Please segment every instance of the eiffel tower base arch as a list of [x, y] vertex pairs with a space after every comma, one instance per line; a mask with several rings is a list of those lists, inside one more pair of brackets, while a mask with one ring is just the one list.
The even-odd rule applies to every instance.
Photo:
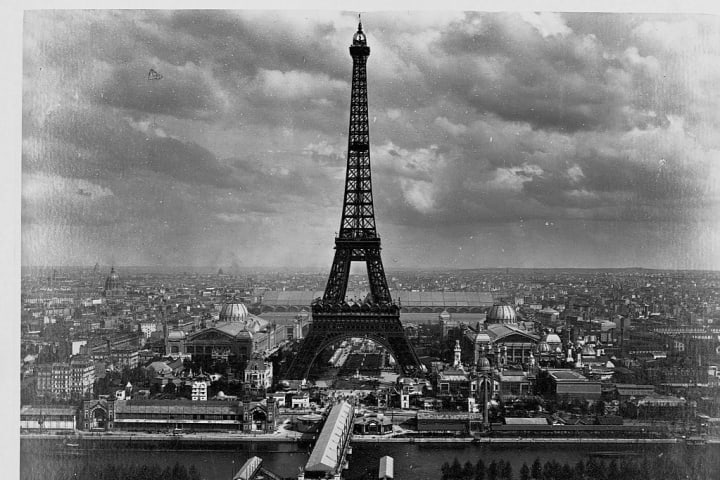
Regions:
[[399, 318], [399, 308], [395, 305], [380, 306], [372, 304], [351, 307], [346, 304], [322, 308], [319, 304], [313, 304], [313, 322], [294, 359], [284, 377], [288, 379], [305, 379], [320, 353], [332, 344], [339, 343], [349, 338], [367, 338], [383, 346], [395, 359], [403, 374], [414, 374], [422, 369], [412, 346], [406, 336]]

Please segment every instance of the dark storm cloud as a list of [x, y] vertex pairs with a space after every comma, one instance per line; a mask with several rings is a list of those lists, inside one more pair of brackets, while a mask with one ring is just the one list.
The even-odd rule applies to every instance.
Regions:
[[465, 66], [452, 72], [452, 91], [479, 111], [492, 112], [507, 120], [528, 122], [536, 128], [547, 128], [570, 132], [599, 128], [626, 128], [630, 126], [619, 110], [625, 105], [627, 92], [612, 77], [612, 73], [622, 65], [616, 60], [603, 56], [604, 49], [594, 36], [576, 32], [545, 37], [517, 14], [484, 15], [470, 14], [461, 28], [450, 28], [438, 42], [438, 47], [454, 62], [457, 55], [467, 59]]
[[210, 151], [196, 144], [158, 135], [149, 125], [131, 127], [132, 119], [121, 117], [118, 111], [101, 111], [88, 108], [78, 109], [58, 110], [44, 122], [43, 127], [32, 140], [39, 148], [26, 148], [23, 165], [27, 169], [49, 172], [64, 176], [80, 178], [101, 178], [110, 173], [131, 178], [146, 169], [164, 174], [186, 183], [196, 183], [222, 188], [239, 188], [240, 184], [233, 176], [232, 169], [220, 163]]

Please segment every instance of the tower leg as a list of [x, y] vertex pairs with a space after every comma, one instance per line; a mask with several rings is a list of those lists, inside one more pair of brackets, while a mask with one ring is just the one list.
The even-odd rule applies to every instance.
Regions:
[[351, 251], [347, 249], [336, 249], [332, 267], [328, 282], [325, 291], [323, 299], [327, 302], [336, 303], [344, 302], [346, 294], [347, 287], [351, 262]]
[[369, 282], [374, 303], [391, 303], [392, 299], [390, 297], [389, 291], [380, 254], [379, 250], [372, 249], [365, 252], [365, 257]]

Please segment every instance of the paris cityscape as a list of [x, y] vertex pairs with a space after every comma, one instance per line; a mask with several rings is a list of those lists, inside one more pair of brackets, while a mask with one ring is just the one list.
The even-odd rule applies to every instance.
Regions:
[[435, 480], [712, 479], [720, 473], [720, 143], [719, 139], [720, 21], [714, 16], [645, 14], [426, 12], [40, 10], [24, 12], [23, 39], [22, 252], [20, 275], [20, 479], [431, 479]]

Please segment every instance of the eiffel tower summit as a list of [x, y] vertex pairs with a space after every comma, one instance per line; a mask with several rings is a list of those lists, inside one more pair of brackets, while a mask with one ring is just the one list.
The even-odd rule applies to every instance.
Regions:
[[[366, 66], [370, 50], [361, 22], [349, 48], [353, 63], [351, 102], [349, 126], [347, 166], [340, 231], [335, 240], [335, 255], [323, 297], [314, 301], [311, 308], [313, 321], [309, 331], [285, 377], [292, 379], [306, 378], [319, 353], [328, 347], [349, 338], [367, 338], [386, 348], [393, 356], [404, 373], [416, 372], [420, 367], [420, 362], [402, 327], [399, 306], [393, 302], [388, 288], [380, 252], [381, 242], [376, 229], [372, 192], [368, 113], [367, 73]], [[345, 301], [351, 262], [365, 262], [371, 291], [361, 303], [349, 303]]]

